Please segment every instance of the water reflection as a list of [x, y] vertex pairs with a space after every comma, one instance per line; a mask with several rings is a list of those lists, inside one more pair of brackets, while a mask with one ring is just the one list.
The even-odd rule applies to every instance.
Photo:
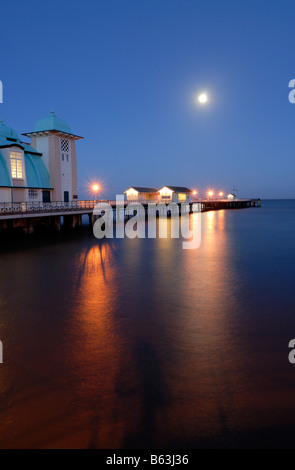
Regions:
[[[96, 448], [102, 448], [110, 446], [110, 442], [116, 442], [118, 446], [122, 445], [124, 434], [119, 417], [122, 411], [127, 410], [131, 405], [126, 398], [120, 399], [117, 390], [117, 379], [126, 364], [131, 362], [128, 352], [128, 347], [121, 338], [119, 333], [120, 327], [114, 320], [113, 312], [116, 307], [119, 293], [119, 274], [114, 257], [114, 247], [112, 243], [102, 243], [85, 248], [79, 257], [78, 270], [78, 277], [77, 304], [74, 317], [71, 323], [72, 334], [75, 339], [75, 343], [73, 360], [75, 365], [77, 387], [75, 391], [81, 408], [82, 416], [82, 422], [79, 427], [90, 436], [87, 447]], [[69, 356], [73, 353], [72, 346], [68, 352]]]
[[[71, 272], [66, 290], [51, 283], [65, 312], [58, 337], [52, 336], [56, 355], [52, 357], [58, 373], [65, 375], [53, 381], [54, 404], [50, 404], [51, 412], [56, 415], [60, 432], [53, 431], [52, 425], [42, 413], [43, 422], [47, 423], [41, 440], [28, 422], [28, 442], [32, 441], [39, 446], [46, 445], [45, 433], [52, 433], [50, 441], [53, 446], [105, 448], [109, 447], [160, 446], [186, 445], [190, 439], [225, 428], [224, 389], [216, 387], [216, 344], [220, 348], [223, 366], [219, 373], [224, 374], [224, 364], [228, 363], [233, 345], [230, 335], [230, 323], [225, 307], [232, 297], [228, 285], [234, 274], [228, 262], [228, 240], [222, 224], [222, 214], [204, 213], [202, 243], [199, 250], [182, 250], [182, 239], [142, 239], [114, 241], [88, 241], [84, 246], [74, 245], [67, 255], [67, 272]], [[34, 420], [39, 422], [34, 400], [28, 402]], [[52, 399], [44, 391], [39, 398], [45, 403]], [[54, 263], [47, 258], [47, 272], [51, 272]], [[36, 372], [42, 376], [38, 369], [44, 366], [36, 360]], [[76, 420], [68, 413], [75, 409]], [[62, 277], [57, 285], [66, 286]], [[217, 400], [212, 398], [217, 395], [224, 397]], [[202, 421], [202, 426], [196, 426], [196, 421]], [[54, 388], [59, 383], [59, 394]], [[23, 433], [20, 442], [26, 442]], [[218, 383], [225, 383], [219, 378]]]
[[[140, 447], [193, 447], [228, 444], [243, 443], [244, 432], [260, 431], [265, 423], [294, 424], [292, 403], [295, 381], [288, 367], [284, 349], [289, 339], [290, 325], [295, 328], [293, 317], [294, 296], [292, 287], [294, 268], [292, 250], [288, 250], [289, 264], [285, 263], [284, 282], [289, 288], [281, 293], [275, 289], [277, 280], [270, 275], [276, 254], [271, 252], [264, 238], [257, 248], [257, 236], [252, 244], [244, 227], [256, 228], [257, 220], [250, 212], [221, 211], [202, 214], [202, 242], [198, 250], [182, 250], [182, 239], [127, 239], [98, 241], [87, 234], [59, 244], [37, 247], [26, 252], [2, 255], [0, 269], [0, 337], [3, 342], [5, 362], [0, 369], [0, 438], [2, 447], [76, 447], [95, 448]], [[267, 289], [272, 293], [270, 300], [260, 293]], [[239, 231], [240, 218], [249, 217]], [[273, 219], [268, 215], [267, 222], [273, 227]], [[257, 263], [258, 255], [264, 259], [262, 264]], [[252, 280], [257, 269], [259, 274]]]

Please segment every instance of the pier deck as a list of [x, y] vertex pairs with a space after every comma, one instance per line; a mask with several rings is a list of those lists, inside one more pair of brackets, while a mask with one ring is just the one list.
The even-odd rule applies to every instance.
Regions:
[[[93, 213], [96, 204], [100, 202], [108, 203], [114, 211], [116, 207], [116, 201], [79, 201], [68, 203], [63, 202], [41, 203], [28, 203], [24, 202], [18, 203], [0, 203], [0, 229], [13, 228], [21, 228], [29, 232], [34, 232], [33, 225], [48, 225], [59, 230], [61, 225], [61, 217], [64, 217], [64, 224], [71, 228], [82, 225], [82, 215], [89, 215], [89, 222], [92, 223]], [[260, 199], [236, 199], [232, 200], [224, 199], [201, 199], [195, 199], [189, 203], [190, 211], [192, 211], [192, 204], [200, 204], [201, 212], [216, 210], [235, 209], [241, 209], [253, 207], [260, 207], [261, 203]], [[159, 202], [157, 201], [146, 201], [125, 201], [120, 203], [120, 206], [125, 207], [131, 203], [139, 203], [143, 205], [147, 211], [148, 204]], [[168, 201], [165, 205], [169, 205]]]

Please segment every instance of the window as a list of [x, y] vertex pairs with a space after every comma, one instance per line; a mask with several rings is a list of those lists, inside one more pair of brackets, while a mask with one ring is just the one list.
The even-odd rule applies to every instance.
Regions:
[[38, 191], [34, 189], [29, 189], [28, 191], [29, 199], [34, 200], [38, 198]]
[[186, 194], [182, 193], [180, 193], [179, 192], [178, 197], [179, 202], [185, 202], [186, 200]]
[[69, 162], [70, 160], [70, 141], [66, 139], [60, 139], [60, 143], [61, 161], [64, 162]]
[[11, 152], [10, 155], [11, 168], [11, 172], [12, 178], [18, 179], [22, 179], [24, 178], [22, 154], [21, 152]]
[[60, 148], [61, 152], [69, 153], [69, 140], [65, 139], [60, 139]]

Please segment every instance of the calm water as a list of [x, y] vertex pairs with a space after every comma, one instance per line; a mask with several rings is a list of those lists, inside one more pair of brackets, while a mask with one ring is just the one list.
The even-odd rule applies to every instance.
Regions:
[[61, 447], [97, 448], [222, 447], [295, 446], [295, 367], [288, 362], [288, 341], [295, 337], [295, 201], [266, 201], [261, 209], [202, 213], [202, 244], [198, 250], [183, 250], [180, 239], [158, 239], [97, 241], [87, 230], [52, 240], [2, 243], [0, 259], [0, 338], [4, 346], [4, 364], [0, 364], [0, 448]]

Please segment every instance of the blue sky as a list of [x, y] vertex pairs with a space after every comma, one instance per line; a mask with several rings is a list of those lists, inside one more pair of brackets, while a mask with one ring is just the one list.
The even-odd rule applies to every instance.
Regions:
[[[31, 131], [36, 121], [54, 109], [57, 115], [67, 121], [74, 132], [86, 138], [77, 143], [79, 198], [87, 197], [88, 182], [94, 179], [102, 180], [104, 187], [103, 197], [111, 197], [132, 185], [141, 186], [185, 185], [202, 193], [208, 188], [229, 191], [236, 185], [240, 196], [286, 198], [295, 198], [295, 105], [288, 102], [288, 82], [295, 77], [295, 2], [290, 0], [279, 1], [263, 0], [204, 0], [159, 0], [49, 1], [21, 1], [1, 2], [1, 57], [0, 78], [4, 86], [4, 103], [0, 105], [0, 118], [20, 133]], [[195, 103], [195, 95], [206, 90], [211, 101], [203, 108]]]

